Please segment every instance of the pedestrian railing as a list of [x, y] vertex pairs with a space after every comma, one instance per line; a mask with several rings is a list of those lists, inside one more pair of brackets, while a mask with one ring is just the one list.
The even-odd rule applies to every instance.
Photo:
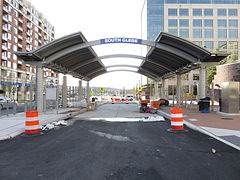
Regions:
[[17, 111], [17, 104], [14, 102], [0, 102], [0, 116], [4, 116], [4, 115], [8, 116], [9, 114], [13, 114], [15, 115]]

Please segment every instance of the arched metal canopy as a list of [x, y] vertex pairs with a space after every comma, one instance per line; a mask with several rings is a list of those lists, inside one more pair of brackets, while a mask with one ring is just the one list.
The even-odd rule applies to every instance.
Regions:
[[[79, 32], [55, 40], [37, 49], [30, 52], [15, 52], [16, 55], [27, 63], [49, 68], [61, 73], [74, 75], [72, 76], [86, 80], [90, 80], [107, 72], [106, 68], [100, 60], [103, 59], [120, 57], [129, 58], [134, 58], [144, 60], [138, 69], [138, 73], [145, 75], [153, 79], [163, 78], [175, 73], [182, 73], [198, 68], [198, 65], [202, 62], [217, 62], [228, 56], [226, 55], [213, 54], [205, 49], [194, 44], [189, 41], [167, 33], [161, 32], [156, 40], [157, 41], [152, 41], [136, 39], [137, 44], [147, 45], [151, 47], [146, 56], [145, 57], [134, 55], [121, 54], [109, 55], [98, 57], [92, 47], [95, 45], [101, 45], [104, 39], [97, 40], [88, 42], [81, 32]], [[128, 38], [123, 38], [125, 43], [135, 43], [132, 41], [127, 42]], [[115, 39], [119, 38], [112, 38]]]

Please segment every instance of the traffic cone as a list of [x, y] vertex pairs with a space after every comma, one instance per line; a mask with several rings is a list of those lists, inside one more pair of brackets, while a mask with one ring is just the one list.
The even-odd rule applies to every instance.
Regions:
[[177, 133], [182, 133], [187, 132], [189, 131], [184, 129], [183, 116], [183, 112], [181, 108], [177, 107], [173, 107], [170, 112], [171, 112], [171, 128], [167, 130], [170, 132]]
[[129, 102], [127, 98], [126, 100], [126, 104], [129, 104]]

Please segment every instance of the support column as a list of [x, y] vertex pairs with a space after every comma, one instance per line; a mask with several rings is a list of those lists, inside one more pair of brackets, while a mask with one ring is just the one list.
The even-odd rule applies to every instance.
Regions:
[[63, 76], [63, 80], [62, 91], [62, 100], [63, 108], [66, 108], [67, 106], [67, 76]]
[[83, 99], [82, 95], [83, 97], [82, 91], [83, 93], [82, 89], [83, 91], [82, 86], [82, 80], [79, 80], [78, 93], [78, 101], [80, 101]]
[[86, 103], [88, 104], [90, 101], [90, 94], [89, 81], [87, 81], [86, 88]]
[[203, 63], [203, 65], [202, 63], [199, 71], [199, 88], [198, 99], [206, 97], [207, 83], [207, 68], [206, 64]]
[[177, 87], [176, 91], [177, 95], [177, 105], [181, 105], [182, 99], [182, 75], [178, 74], [177, 77]]
[[39, 112], [43, 112], [44, 110], [44, 102], [43, 97], [44, 99], [43, 94], [44, 89], [43, 80], [43, 71], [42, 67], [38, 66], [36, 68], [36, 95], [37, 109]]
[[161, 93], [161, 98], [165, 98], [165, 79], [162, 79], [161, 82], [162, 82]]
[[159, 97], [159, 92], [158, 85], [158, 81], [154, 81], [154, 99], [158, 99]]

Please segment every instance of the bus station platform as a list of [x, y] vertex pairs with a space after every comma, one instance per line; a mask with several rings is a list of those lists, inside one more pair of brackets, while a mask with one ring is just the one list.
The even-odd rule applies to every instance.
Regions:
[[[192, 129], [194, 129], [208, 135], [221, 141], [239, 150], [240, 150], [240, 114], [232, 116], [219, 113], [218, 111], [212, 111], [208, 113], [202, 113], [198, 111], [198, 106], [196, 105], [192, 105], [185, 107], [180, 107], [183, 109], [184, 123], [187, 126]], [[158, 113], [168, 119], [170, 119], [171, 115], [170, 111], [172, 107], [161, 107], [158, 111]], [[216, 109], [218, 108], [213, 108]]]

